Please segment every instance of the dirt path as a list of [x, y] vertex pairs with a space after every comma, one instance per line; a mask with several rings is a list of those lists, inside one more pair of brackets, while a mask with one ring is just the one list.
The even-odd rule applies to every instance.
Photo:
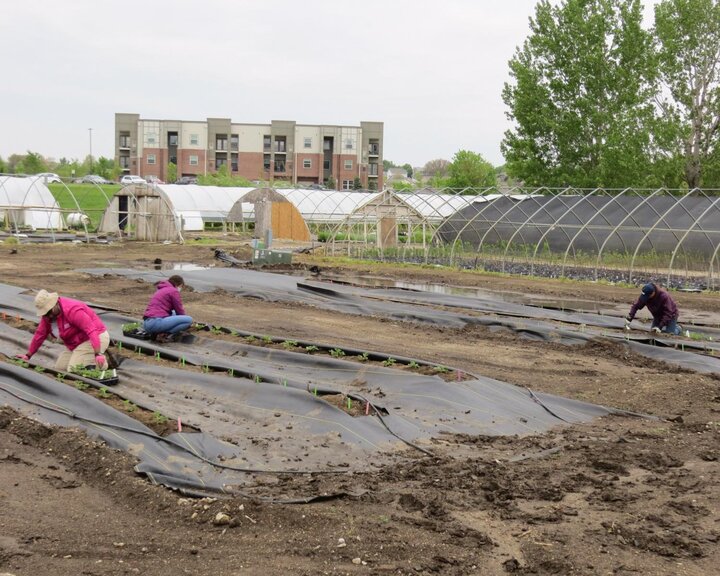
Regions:
[[[349, 574], [708, 574], [717, 573], [720, 497], [717, 463], [720, 434], [720, 381], [638, 357], [607, 341], [576, 348], [530, 341], [480, 328], [453, 330], [340, 314], [307, 307], [236, 298], [220, 292], [205, 294], [185, 292], [186, 307], [196, 320], [253, 332], [413, 356], [547, 392], [659, 416], [657, 420], [612, 417], [530, 438], [453, 437], [437, 443], [437, 458], [419, 460], [375, 474], [287, 480], [295, 488], [308, 481], [334, 492], [345, 489], [361, 496], [303, 506], [278, 506], [249, 501], [205, 501], [184, 499], [135, 475], [130, 457], [93, 443], [77, 431], [48, 429], [4, 408], [0, 419], [0, 571], [16, 574]], [[1, 281], [34, 289], [45, 288], [140, 315], [152, 290], [147, 284], [111, 276], [98, 280], [73, 271], [82, 267], [115, 266], [152, 268], [158, 258], [167, 264], [217, 265], [211, 246], [129, 244], [122, 246], [80, 244], [19, 246], [16, 255], [0, 244]], [[638, 289], [421, 268], [363, 265], [351, 271], [408, 281], [441, 283], [560, 298], [581, 296], [608, 305], [629, 306]], [[676, 294], [681, 311], [686, 316], [720, 312], [720, 298], [704, 294]], [[318, 258], [299, 262], [329, 272], [328, 263]], [[227, 524], [213, 523], [219, 511], [230, 516]], [[247, 247], [223, 245], [241, 258]]]

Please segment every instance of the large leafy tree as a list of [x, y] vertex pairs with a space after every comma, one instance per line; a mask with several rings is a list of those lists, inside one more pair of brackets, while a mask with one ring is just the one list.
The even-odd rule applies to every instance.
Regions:
[[660, 73], [665, 90], [661, 92], [659, 98], [662, 121], [670, 148], [669, 155], [682, 158], [685, 181], [690, 188], [702, 186], [720, 187], [720, 3], [716, 0], [664, 0], [655, 7], [655, 32]]
[[449, 178], [447, 185], [453, 188], [477, 188], [494, 186], [496, 182], [496, 178], [495, 171], [492, 165], [488, 162], [479, 154], [470, 151], [460, 150], [455, 154], [451, 163], [448, 168]]
[[501, 145], [509, 174], [532, 185], [619, 187], [650, 184], [652, 140], [649, 129], [652, 121], [653, 62], [650, 35], [642, 27], [642, 6], [640, 0], [565, 0], [555, 7], [547, 0], [541, 0], [530, 23], [531, 33], [509, 62], [512, 82], [505, 85], [502, 98], [509, 109], [507, 114], [516, 127], [507, 131]]

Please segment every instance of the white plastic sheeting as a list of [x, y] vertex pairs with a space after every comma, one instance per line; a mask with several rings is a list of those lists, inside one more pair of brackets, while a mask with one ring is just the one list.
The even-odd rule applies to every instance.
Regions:
[[8, 223], [15, 230], [29, 227], [33, 229], [63, 229], [63, 223], [60, 208], [54, 197], [41, 178], [8, 176], [0, 176], [0, 218]]
[[[169, 205], [178, 217], [182, 218], [184, 231], [203, 231], [205, 222], [220, 222], [224, 221], [234, 204], [245, 195], [255, 189], [254, 187], [226, 187], [191, 185], [158, 185], [157, 187], [167, 198]], [[243, 206], [243, 212], [249, 220], [253, 220], [252, 205], [248, 203], [247, 207]]]
[[[177, 215], [183, 219], [183, 229], [187, 231], [202, 230], [204, 223], [221, 221], [225, 219], [235, 203], [256, 188], [238, 187], [223, 187], [192, 185], [160, 185], [156, 187], [166, 196], [169, 204]], [[279, 188], [274, 190], [296, 206], [306, 223], [337, 223], [345, 221], [353, 212], [378, 196], [382, 192], [366, 192], [302, 189], [285, 189]], [[243, 217], [250, 222], [254, 220], [253, 204], [243, 202]]]

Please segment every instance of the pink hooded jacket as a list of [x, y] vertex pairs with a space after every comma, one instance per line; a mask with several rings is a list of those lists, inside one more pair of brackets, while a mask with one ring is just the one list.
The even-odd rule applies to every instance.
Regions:
[[[55, 320], [57, 324], [60, 338], [69, 350], [73, 350], [83, 342], [90, 341], [95, 351], [100, 350], [101, 344], [98, 336], [107, 330], [104, 324], [94, 311], [86, 303], [68, 298], [59, 297], [58, 302], [61, 310], [59, 315]], [[47, 317], [43, 316], [40, 321], [29, 347], [27, 356], [31, 357], [38, 350], [49, 335], [53, 335], [52, 328], [52, 322]]]

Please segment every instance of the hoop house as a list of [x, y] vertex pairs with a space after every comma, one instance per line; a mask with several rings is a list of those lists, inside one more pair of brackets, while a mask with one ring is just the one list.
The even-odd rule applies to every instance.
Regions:
[[669, 284], [686, 282], [705, 283], [700, 279], [705, 275], [711, 288], [716, 282], [720, 241], [720, 196], [710, 191], [627, 190], [557, 190], [539, 189], [523, 195], [487, 197], [485, 202], [474, 202], [447, 218], [438, 229], [437, 240], [452, 246], [451, 260], [460, 263], [471, 260], [486, 267], [506, 271], [526, 267], [529, 274], [537, 273], [539, 267], [553, 267], [553, 274], [561, 276], [572, 275], [575, 268], [590, 268], [595, 279], [607, 276], [610, 269], [621, 279], [631, 282], [639, 275], [663, 279]]
[[11, 230], [16, 233], [22, 230], [61, 230], [63, 226], [61, 210], [54, 197], [47, 187], [40, 178], [7, 176], [0, 176], [0, 214], [5, 228]]

